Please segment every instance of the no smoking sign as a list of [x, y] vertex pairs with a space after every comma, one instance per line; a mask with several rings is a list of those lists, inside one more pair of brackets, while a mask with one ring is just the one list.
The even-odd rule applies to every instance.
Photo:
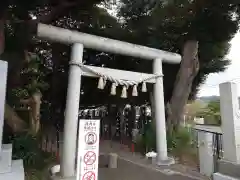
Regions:
[[87, 165], [91, 165], [95, 163], [96, 159], [96, 154], [94, 152], [90, 151], [88, 151], [84, 156], [84, 163]]
[[85, 173], [83, 176], [82, 180], [95, 180], [95, 176], [96, 177], [94, 172], [90, 171], [90, 172]]

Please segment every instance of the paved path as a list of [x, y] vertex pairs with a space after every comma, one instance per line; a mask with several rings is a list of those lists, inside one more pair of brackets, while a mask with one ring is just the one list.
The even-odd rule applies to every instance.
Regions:
[[118, 162], [118, 168], [116, 169], [100, 168], [99, 171], [99, 180], [192, 180], [194, 179], [199, 180], [202, 178], [195, 178], [188, 176], [183, 175], [179, 173], [169, 170], [164, 171], [166, 172], [156, 170], [142, 166], [137, 165], [127, 161], [120, 159]]
[[[158, 167], [152, 164], [147, 160], [139, 154], [134, 154], [134, 155], [130, 152], [125, 150], [121, 150], [118, 144], [114, 143], [112, 147], [109, 146], [109, 142], [102, 142], [100, 146], [100, 152], [106, 154], [104, 153], [114, 152], [119, 155], [118, 167], [117, 169], [99, 168], [99, 179], [102, 180], [147, 180], [145, 179], [154, 180], [164, 179], [169, 180], [194, 180], [192, 179], [201, 180], [207, 180], [208, 178], [202, 175], [198, 172], [188, 167], [188, 168], [184, 166], [177, 164], [170, 166], [164, 166]], [[108, 161], [102, 157], [100, 160], [100, 162]]]

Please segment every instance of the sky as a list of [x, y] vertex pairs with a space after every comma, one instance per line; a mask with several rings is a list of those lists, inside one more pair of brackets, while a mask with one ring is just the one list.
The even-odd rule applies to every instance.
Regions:
[[[239, 31], [231, 41], [231, 47], [229, 52], [226, 58], [227, 58], [232, 61], [231, 62], [231, 63], [225, 71], [220, 73], [214, 73], [209, 75], [206, 81], [201, 87], [198, 95], [199, 97], [204, 96], [220, 95], [219, 94], [219, 84], [228, 81], [235, 82], [236, 84], [240, 84], [240, 33]], [[238, 89], [238, 94], [240, 97], [240, 86]]]

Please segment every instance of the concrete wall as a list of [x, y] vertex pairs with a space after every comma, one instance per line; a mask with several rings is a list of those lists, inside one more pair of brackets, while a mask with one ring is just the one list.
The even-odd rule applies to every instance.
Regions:
[[6, 87], [7, 75], [8, 65], [6, 61], [1, 61], [0, 59], [0, 180], [24, 180], [25, 176], [24, 174], [23, 161], [21, 160], [16, 160], [12, 161], [12, 145], [10, 144], [2, 144], [2, 140], [4, 121], [4, 112], [6, 91]]

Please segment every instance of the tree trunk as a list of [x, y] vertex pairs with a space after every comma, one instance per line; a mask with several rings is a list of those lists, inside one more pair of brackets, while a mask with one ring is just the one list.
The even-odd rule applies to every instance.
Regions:
[[4, 52], [5, 44], [4, 28], [4, 20], [2, 19], [0, 19], [0, 55]]
[[50, 90], [50, 100], [51, 104], [50, 109], [50, 122], [48, 122], [47, 127], [59, 123], [61, 115], [61, 99], [58, 98], [62, 95], [60, 93], [62, 90], [59, 85], [61, 81], [59, 78], [60, 76], [59, 71], [61, 51], [62, 50], [61, 45], [60, 45], [57, 43], [53, 43], [52, 46], [52, 64], [53, 62], [52, 71], [52, 76]]
[[31, 127], [30, 131], [33, 135], [37, 135], [38, 131], [39, 133], [40, 127], [40, 114], [41, 100], [42, 96], [40, 92], [37, 92], [32, 95], [32, 96], [29, 104], [31, 109], [30, 112], [30, 129]]
[[[7, 103], [5, 103], [5, 107], [4, 118], [6, 121], [6, 122], [12, 130], [14, 132], [19, 132], [24, 131], [24, 128], [26, 128], [26, 124], [17, 114]], [[4, 23], [4, 18], [0, 19], [0, 56], [4, 53], [5, 43]]]
[[184, 108], [186, 104], [190, 94], [193, 81], [199, 70], [198, 51], [198, 42], [193, 40], [189, 41], [187, 41], [184, 46], [183, 52], [183, 56], [179, 71], [177, 75], [176, 80], [174, 86], [173, 93], [170, 101], [167, 105], [167, 114], [168, 132], [172, 135], [173, 131], [177, 131], [179, 127], [179, 125], [183, 118], [183, 114]]
[[26, 124], [17, 114], [8, 104], [5, 104], [5, 108], [4, 117], [6, 121], [6, 122], [12, 130], [15, 133], [20, 132], [22, 132], [27, 129], [24, 128], [26, 128]]

